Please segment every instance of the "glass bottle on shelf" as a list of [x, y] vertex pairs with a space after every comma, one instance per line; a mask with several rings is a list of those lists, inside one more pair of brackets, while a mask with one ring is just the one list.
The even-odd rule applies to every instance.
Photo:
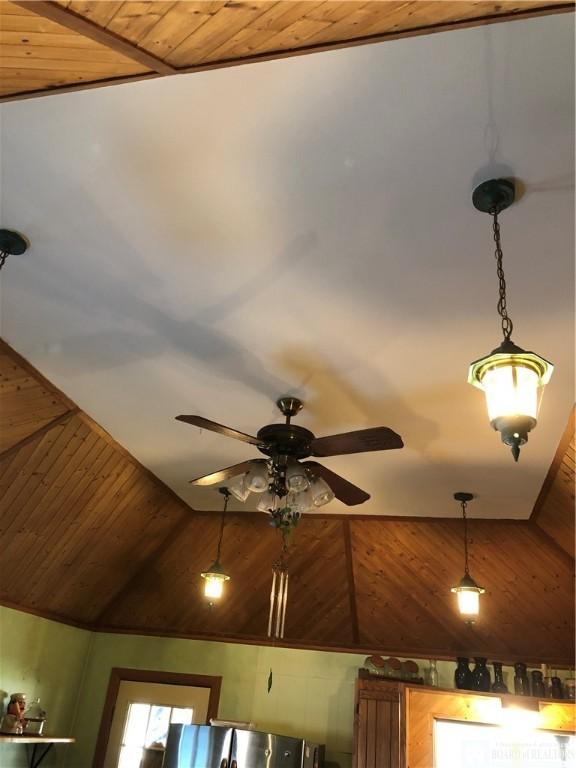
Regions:
[[492, 685], [492, 691], [495, 693], [499, 693], [506, 694], [509, 692], [508, 688], [504, 682], [503, 676], [502, 663], [494, 661], [492, 663], [494, 670], [494, 682]]
[[427, 678], [427, 682], [429, 686], [436, 687], [438, 686], [438, 677], [437, 664], [436, 660], [430, 660], [428, 673]]
[[545, 697], [545, 687], [542, 672], [541, 670], [532, 670], [531, 675], [531, 695], [536, 697], [543, 698]]
[[563, 692], [561, 679], [554, 675], [551, 679], [551, 697], [555, 699], [563, 699]]
[[490, 673], [486, 665], [487, 659], [482, 657], [477, 657], [475, 660], [475, 666], [472, 672], [473, 685], [473, 689], [477, 691], [489, 692], [491, 683]]
[[473, 689], [472, 673], [469, 667], [469, 660], [465, 657], [457, 657], [457, 665], [454, 676], [455, 687], [458, 689], [469, 690]]
[[519, 662], [514, 664], [515, 673], [514, 682], [514, 690], [516, 695], [530, 696], [530, 687], [526, 664]]

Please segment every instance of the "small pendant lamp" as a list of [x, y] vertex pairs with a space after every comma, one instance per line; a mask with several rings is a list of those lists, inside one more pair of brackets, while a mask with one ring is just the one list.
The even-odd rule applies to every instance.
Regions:
[[454, 499], [460, 502], [461, 506], [464, 526], [464, 557], [465, 571], [463, 577], [457, 586], [450, 590], [457, 595], [458, 609], [460, 614], [468, 624], [474, 623], [475, 619], [479, 614], [480, 595], [484, 593], [485, 589], [481, 587], [474, 581], [469, 572], [468, 555], [468, 541], [467, 520], [466, 513], [467, 503], [473, 499], [473, 494], [465, 492], [458, 492], [454, 494]]
[[473, 191], [473, 204], [477, 209], [492, 216], [499, 290], [498, 312], [501, 318], [503, 342], [487, 356], [475, 361], [470, 365], [468, 382], [484, 391], [490, 422], [493, 428], [501, 433], [501, 440], [511, 448], [514, 459], [518, 461], [521, 446], [527, 442], [529, 433], [536, 425], [543, 388], [549, 381], [553, 371], [553, 365], [538, 355], [518, 347], [511, 339], [513, 324], [507, 312], [506, 299], [506, 284], [502, 262], [503, 257], [498, 216], [515, 201], [515, 187], [511, 181], [503, 179], [485, 181]]
[[231, 494], [227, 488], [223, 487], [218, 490], [224, 497], [224, 503], [220, 527], [216, 558], [213, 564], [206, 571], [201, 573], [201, 576], [204, 581], [204, 595], [208, 600], [211, 606], [223, 596], [224, 583], [231, 578], [223, 569], [220, 563], [220, 559], [227, 507], [229, 498]]

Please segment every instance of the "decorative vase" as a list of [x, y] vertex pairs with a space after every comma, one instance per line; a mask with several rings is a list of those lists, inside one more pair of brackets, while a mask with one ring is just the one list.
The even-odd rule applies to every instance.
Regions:
[[479, 658], [475, 658], [475, 667], [472, 672], [473, 690], [487, 692], [489, 692], [491, 683], [490, 673], [486, 665], [486, 658], [477, 657]]
[[518, 662], [519, 663], [514, 664], [515, 671], [514, 684], [514, 690], [516, 695], [530, 696], [530, 687], [526, 664]]
[[503, 666], [501, 662], [493, 662], [494, 674], [494, 682], [492, 685], [492, 691], [495, 693], [501, 693], [505, 694], [509, 693], [508, 688], [504, 682], [503, 675], [502, 666]]
[[554, 676], [551, 679], [551, 694], [552, 698], [557, 699], [563, 699], [563, 694], [561, 678]]
[[536, 697], [543, 698], [545, 697], [545, 687], [541, 670], [533, 670], [531, 673], [531, 695]]
[[457, 657], [457, 665], [454, 676], [455, 686], [457, 689], [472, 690], [473, 688], [472, 673], [468, 665], [469, 663], [468, 658], [462, 657]]

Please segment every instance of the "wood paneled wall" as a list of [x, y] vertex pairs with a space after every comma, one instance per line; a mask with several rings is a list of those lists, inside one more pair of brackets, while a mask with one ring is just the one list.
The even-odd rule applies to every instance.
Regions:
[[392, 0], [350, 0], [346, 2], [325, 2], [281, 0], [226, 0], [136, 1], [60, 0], [56, 2], [37, 0], [4, 1], [0, 2], [0, 41], [3, 50], [0, 65], [0, 96], [11, 97], [90, 87], [155, 76], [162, 76], [287, 56], [495, 22], [574, 10], [573, 0], [546, 2], [539, 0], [464, 1], [451, 2], [447, 0], [400, 2]]
[[[221, 604], [211, 610], [202, 599], [199, 575], [215, 556], [220, 514], [193, 511], [7, 345], [0, 343], [0, 409], [3, 429], [0, 462], [0, 602], [101, 630], [265, 643], [272, 563], [280, 553], [280, 540], [264, 514], [231, 513], [225, 530], [222, 560], [232, 576]], [[323, 515], [305, 516], [294, 534], [289, 561], [291, 577], [286, 633], [286, 645], [444, 658], [481, 655], [505, 661], [518, 660], [570, 665], [573, 654], [574, 620], [573, 560], [551, 526], [558, 517], [573, 532], [573, 494], [553, 495], [554, 508], [543, 501], [536, 526], [532, 521], [470, 520], [472, 572], [486, 588], [480, 621], [471, 628], [458, 618], [450, 588], [462, 575], [461, 521], [454, 519], [424, 519]], [[566, 452], [566, 481], [573, 471]], [[537, 526], [548, 525], [547, 534]]]

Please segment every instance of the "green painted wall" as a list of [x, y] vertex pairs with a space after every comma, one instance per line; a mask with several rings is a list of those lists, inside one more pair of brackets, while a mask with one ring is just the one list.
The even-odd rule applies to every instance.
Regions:
[[[75, 711], [82, 685], [82, 680], [92, 638], [92, 633], [25, 613], [0, 606], [0, 695], [2, 699], [1, 713], [4, 714], [9, 694], [20, 691], [26, 693], [29, 700], [39, 697], [48, 714], [46, 732], [58, 735], [71, 735]], [[24, 745], [0, 745], [0, 767], [5, 768], [25, 768], [27, 764]], [[64, 752], [71, 747], [57, 747], [42, 765], [47, 767], [51, 765], [63, 764]]]
[[[42, 767], [90, 768], [112, 666], [219, 676], [223, 677], [219, 713], [222, 718], [253, 721], [259, 729], [307, 738], [327, 745], [327, 757], [331, 768], [350, 768], [352, 762], [354, 681], [364, 660], [364, 655], [288, 649], [143, 636], [91, 633], [0, 606], [0, 689], [7, 693], [24, 690], [30, 698], [39, 697], [48, 711], [48, 733], [73, 735], [78, 742], [73, 746], [61, 747]], [[1, 745], [0, 750], [0, 768], [22, 768], [26, 767], [24, 747]], [[454, 663], [438, 662], [439, 684], [444, 687], [452, 687]], [[267, 680], [271, 667], [273, 671], [273, 688], [267, 693]], [[507, 669], [507, 682], [511, 687], [513, 670]], [[426, 661], [419, 661], [423, 673], [428, 666]]]
[[[92, 757], [111, 668], [115, 666], [223, 676], [219, 714], [222, 718], [253, 721], [259, 729], [307, 738], [327, 745], [329, 761], [343, 768], [350, 768], [352, 750], [354, 682], [364, 657], [357, 655], [163, 638], [122, 635], [96, 634], [93, 642], [75, 729], [77, 745], [69, 754], [67, 768], [88, 768]], [[269, 695], [266, 684], [271, 667], [273, 671], [273, 686]]]

